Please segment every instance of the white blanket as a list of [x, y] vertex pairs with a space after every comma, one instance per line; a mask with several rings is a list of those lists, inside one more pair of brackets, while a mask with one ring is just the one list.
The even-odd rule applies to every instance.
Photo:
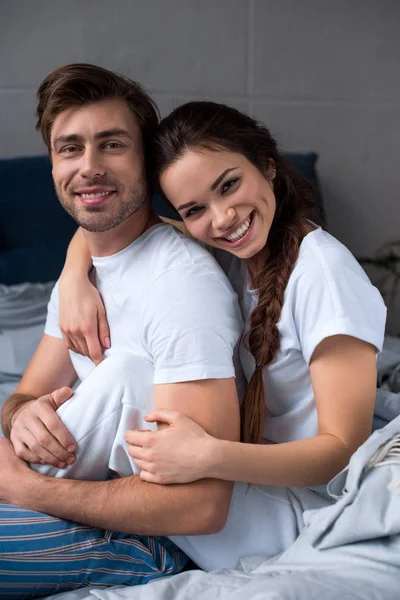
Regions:
[[235, 569], [210, 572], [191, 571], [136, 587], [115, 587], [104, 590], [94, 588], [52, 596], [50, 600], [128, 600], [223, 600], [310, 600], [314, 599], [339, 600], [398, 600], [400, 579], [400, 415], [383, 429], [375, 432], [353, 456], [348, 467], [332, 480], [328, 490], [338, 499], [335, 504], [305, 513], [305, 528], [292, 546], [280, 556], [267, 560], [261, 557], [255, 557], [241, 561]]

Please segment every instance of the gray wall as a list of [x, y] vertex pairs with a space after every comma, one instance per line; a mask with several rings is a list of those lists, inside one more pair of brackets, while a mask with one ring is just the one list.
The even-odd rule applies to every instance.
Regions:
[[400, 186], [400, 1], [393, 0], [67, 0], [0, 0], [0, 156], [38, 154], [44, 151], [39, 135], [34, 132], [35, 89], [52, 68], [64, 63], [78, 61], [93, 62], [122, 72], [140, 81], [152, 92], [164, 114], [177, 104], [193, 98], [205, 97], [226, 101], [264, 120], [286, 150], [315, 150], [320, 154], [319, 167], [330, 230], [356, 254], [370, 253], [387, 240], [400, 238], [399, 190]]

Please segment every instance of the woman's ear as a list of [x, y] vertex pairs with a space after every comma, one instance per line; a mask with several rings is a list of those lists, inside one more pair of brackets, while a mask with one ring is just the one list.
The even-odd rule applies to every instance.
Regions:
[[276, 166], [274, 160], [271, 158], [269, 158], [268, 161], [267, 174], [267, 178], [271, 181], [275, 179], [276, 173]]

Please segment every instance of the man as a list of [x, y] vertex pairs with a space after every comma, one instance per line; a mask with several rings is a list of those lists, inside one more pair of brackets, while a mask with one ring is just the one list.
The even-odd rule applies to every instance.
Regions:
[[[0, 599], [39, 588], [44, 595], [89, 584], [144, 583], [151, 578], [179, 571], [187, 560], [168, 539], [145, 536], [210, 534], [221, 530], [226, 522], [233, 486], [228, 482], [205, 480], [178, 486], [155, 486], [141, 480], [123, 442], [124, 427], [144, 427], [143, 415], [154, 407], [175, 409], [195, 419], [213, 435], [233, 440], [238, 438], [238, 405], [232, 360], [233, 349], [241, 330], [241, 323], [236, 299], [221, 270], [204, 250], [158, 220], [151, 207], [149, 186], [145, 173], [157, 120], [155, 105], [137, 83], [93, 65], [76, 64], [58, 68], [47, 77], [38, 90], [38, 124], [50, 153], [54, 183], [59, 200], [83, 230], [94, 263], [96, 284], [102, 295], [111, 327], [112, 345], [105, 353], [106, 359], [96, 368], [89, 358], [67, 351], [58, 326], [58, 285], [53, 291], [44, 335], [16, 391], [3, 406], [1, 427], [12, 443], [0, 439], [0, 501], [8, 505], [0, 511]], [[54, 467], [41, 469], [58, 477], [48, 477], [29, 468], [24, 461]], [[114, 471], [123, 476], [95, 482]], [[79, 378], [83, 383], [73, 396], [71, 388]]]

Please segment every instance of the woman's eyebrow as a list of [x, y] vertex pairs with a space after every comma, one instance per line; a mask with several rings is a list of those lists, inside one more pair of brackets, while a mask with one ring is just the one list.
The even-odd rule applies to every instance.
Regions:
[[190, 202], [183, 204], [179, 206], [178, 206], [176, 210], [179, 211], [184, 209], [190, 207], [194, 206], [196, 203], [197, 202], [191, 201]]
[[218, 185], [223, 179], [226, 175], [227, 174], [233, 170], [237, 169], [239, 167], [233, 167], [225, 170], [214, 182], [211, 186], [210, 190], [214, 191]]
[[[225, 170], [221, 173], [211, 186], [210, 188], [213, 192], [214, 191], [218, 185], [224, 178], [228, 173], [240, 167], [233, 167]], [[179, 211], [196, 205], [196, 201], [191, 201], [189, 202], [178, 206], [176, 210]]]

